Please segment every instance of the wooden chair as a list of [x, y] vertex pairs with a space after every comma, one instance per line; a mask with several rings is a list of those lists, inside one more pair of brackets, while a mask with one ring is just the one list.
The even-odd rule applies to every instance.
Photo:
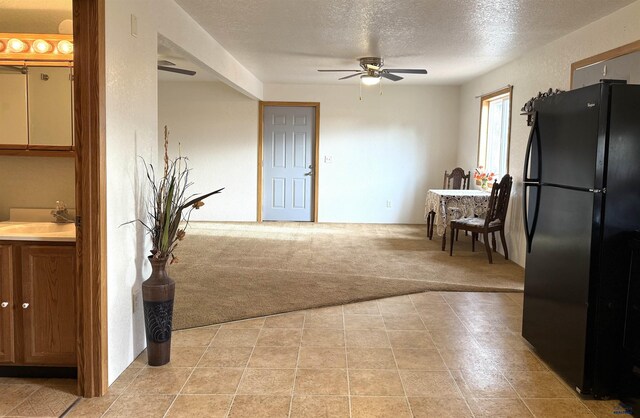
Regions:
[[[492, 253], [489, 241], [489, 233], [492, 233], [492, 241], [493, 251], [496, 251], [495, 231], [499, 232], [506, 260], [508, 260], [508, 251], [504, 232], [506, 215], [507, 213], [512, 185], [513, 180], [511, 176], [507, 174], [503, 177], [499, 183], [495, 182], [492, 189], [487, 211], [484, 218], [464, 218], [451, 221], [450, 225], [451, 233], [451, 237], [454, 237], [458, 230], [470, 231], [472, 235], [472, 251], [475, 251], [475, 243], [478, 235], [482, 233], [489, 262], [492, 263]], [[450, 239], [450, 257], [453, 253], [454, 239]]]
[[464, 173], [464, 170], [460, 167], [455, 167], [449, 175], [445, 170], [444, 176], [443, 189], [464, 189], [468, 190], [470, 185], [470, 172]]
[[[468, 190], [470, 185], [470, 171], [465, 175], [464, 171], [461, 167], [457, 167], [452, 170], [450, 175], [446, 170], [444, 174], [443, 189], [464, 189]], [[427, 234], [429, 239], [432, 239], [435, 217], [435, 212], [431, 210], [427, 216]], [[457, 208], [449, 208], [454, 212], [455, 212]], [[445, 241], [443, 241], [443, 252], [444, 249]]]

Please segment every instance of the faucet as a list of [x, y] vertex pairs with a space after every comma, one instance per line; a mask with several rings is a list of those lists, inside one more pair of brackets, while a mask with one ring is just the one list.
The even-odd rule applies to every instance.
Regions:
[[69, 213], [67, 208], [64, 202], [60, 201], [56, 201], [56, 208], [51, 211], [51, 215], [53, 216], [54, 222], [59, 223], [70, 223], [74, 221]]

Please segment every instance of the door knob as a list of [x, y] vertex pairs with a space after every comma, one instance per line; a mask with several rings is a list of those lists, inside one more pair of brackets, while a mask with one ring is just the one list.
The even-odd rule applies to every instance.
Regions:
[[304, 173], [304, 176], [311, 176], [313, 173], [313, 171], [311, 171], [307, 173]]
[[23, 309], [27, 309], [29, 307], [29, 303], [23, 303], [22, 306]]
[[4, 308], [8, 307], [9, 303], [7, 302], [2, 302], [0, 305], [3, 309]]

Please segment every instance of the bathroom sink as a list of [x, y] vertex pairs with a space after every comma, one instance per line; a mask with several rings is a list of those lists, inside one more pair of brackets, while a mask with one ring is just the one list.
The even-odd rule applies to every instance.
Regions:
[[75, 241], [76, 232], [74, 223], [59, 224], [50, 222], [0, 222], [0, 240], [22, 240], [45, 241]]

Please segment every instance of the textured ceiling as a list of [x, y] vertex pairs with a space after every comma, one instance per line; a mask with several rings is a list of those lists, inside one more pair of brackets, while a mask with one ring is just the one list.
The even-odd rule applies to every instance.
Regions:
[[72, 18], [72, 0], [0, 0], [0, 32], [21, 33], [58, 33], [58, 25], [63, 20]]
[[383, 56], [387, 68], [428, 68], [428, 76], [409, 75], [403, 83], [457, 84], [479, 75], [516, 57], [525, 52], [554, 40], [635, 1], [633, 0], [268, 0], [175, 0], [185, 10], [236, 58], [261, 80], [268, 83], [335, 83], [339, 75], [317, 73], [315, 69], [358, 69], [356, 58], [364, 56]]

